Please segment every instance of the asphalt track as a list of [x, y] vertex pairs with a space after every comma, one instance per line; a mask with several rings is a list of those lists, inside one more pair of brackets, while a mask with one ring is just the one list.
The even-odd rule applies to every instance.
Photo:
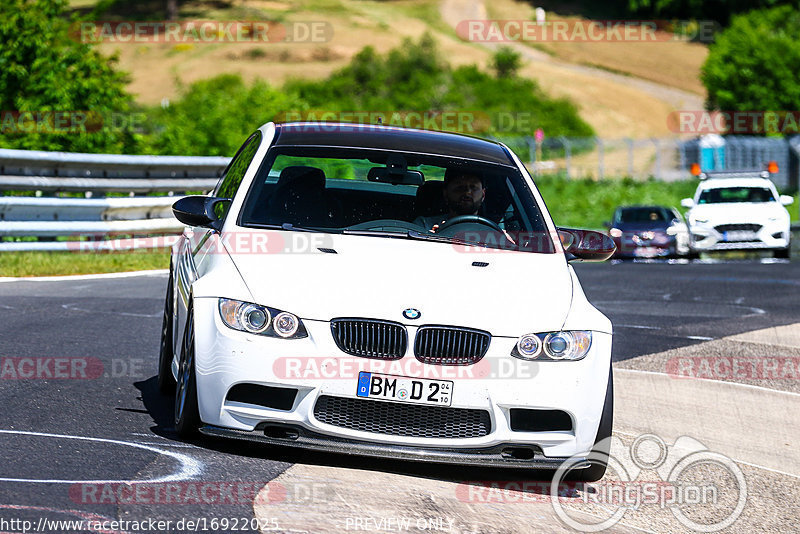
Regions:
[[[495, 479], [498, 473], [352, 458], [212, 441], [181, 443], [171, 428], [171, 402], [156, 391], [155, 378], [161, 305], [167, 275], [160, 274], [51, 281], [8, 281], [0, 284], [0, 376], [0, 444], [0, 532], [22, 532], [21, 524], [3, 524], [3, 519], [38, 521], [94, 518], [173, 521], [168, 531], [205, 530], [175, 527], [180, 520], [200, 520], [206, 531], [230, 531], [254, 518], [254, 494], [261, 489], [262, 503], [255, 506], [264, 531], [367, 531], [352, 515], [334, 524], [332, 510], [366, 511], [380, 502], [386, 509], [371, 515], [427, 510], [422, 531], [528, 532], [534, 530], [502, 519], [516, 515], [492, 506], [455, 500], [452, 508], [437, 507], [427, 502], [442, 491], [453, 493], [463, 480]], [[621, 365], [634, 364], [656, 354], [691, 349], [746, 333], [800, 322], [797, 309], [800, 263], [743, 261], [723, 263], [575, 265], [588, 298], [611, 317], [615, 327], [614, 358]], [[671, 443], [679, 433], [700, 438], [719, 434], [675, 407], [671, 416], [658, 418], [657, 404], [646, 399], [664, 378], [637, 371], [622, 371], [617, 375], [630, 386], [622, 396], [617, 388], [620, 438], [625, 439], [645, 431], [656, 433]], [[762, 476], [765, 468], [792, 477], [800, 473], [781, 471], [780, 458], [754, 446], [739, 460]], [[534, 514], [538, 530], [563, 530], [548, 503], [539, 503]], [[675, 522], [665, 518], [662, 523], [650, 521], [645, 530], [670, 531]], [[345, 506], [340, 501], [343, 488], [372, 487], [373, 492], [353, 492]], [[695, 392], [723, 386], [692, 381]], [[757, 419], [758, 410], [749, 410], [728, 417]], [[665, 421], [644, 428], [631, 413], [651, 421]], [[754, 397], [750, 403], [776, 402], [768, 391], [765, 398]], [[713, 447], [730, 454], [722, 437]], [[138, 496], [125, 482], [145, 488]], [[227, 520], [227, 528], [211, 522], [213, 518]], [[709, 399], [706, 412], [721, 408]], [[444, 520], [459, 518], [457, 528]], [[368, 529], [381, 532], [389, 523]], [[738, 420], [739, 427], [746, 428], [749, 420]], [[770, 421], [780, 425], [780, 412]], [[754, 425], [761, 434], [771, 429]], [[377, 493], [396, 497], [375, 499]], [[45, 531], [68, 531], [51, 526]]]

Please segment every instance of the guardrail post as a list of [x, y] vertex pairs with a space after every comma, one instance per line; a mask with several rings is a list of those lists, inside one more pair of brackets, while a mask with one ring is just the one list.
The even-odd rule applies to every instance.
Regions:
[[633, 178], [634, 170], [634, 141], [630, 138], [625, 138], [625, 141], [628, 147], [628, 175]]
[[571, 179], [571, 145], [569, 140], [565, 136], [561, 136], [560, 139], [564, 148], [565, 152], [565, 165], [566, 175], [567, 179]]
[[599, 137], [595, 137], [595, 141], [598, 147], [598, 171], [599, 179], [604, 179], [604, 146], [603, 141]]

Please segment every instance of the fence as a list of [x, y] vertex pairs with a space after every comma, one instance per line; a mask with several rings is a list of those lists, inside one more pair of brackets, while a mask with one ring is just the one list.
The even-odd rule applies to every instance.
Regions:
[[[683, 140], [678, 138], [619, 139], [581, 138], [560, 137], [545, 139], [538, 146], [533, 137], [499, 138], [498, 140], [508, 145], [528, 166], [535, 175], [561, 174], [569, 178], [585, 178], [598, 179], [630, 176], [637, 179], [655, 178], [666, 181], [688, 179], [690, 164], [703, 162], [700, 139]], [[729, 136], [722, 139], [724, 148], [715, 153], [725, 154], [721, 161], [715, 160], [716, 167], [703, 170], [763, 170], [768, 161], [777, 161], [780, 171], [771, 177], [781, 191], [797, 191], [800, 172], [800, 135], [793, 138], [769, 138], [750, 136]]]
[[[171, 205], [186, 191], [209, 191], [215, 186], [229, 159], [218, 157], [139, 156], [83, 154], [0, 149], [0, 193], [16, 192], [13, 196], [0, 196], [0, 251], [25, 250], [81, 250], [89, 238], [105, 239], [111, 236], [123, 236], [177, 234], [184, 227], [172, 216]], [[170, 240], [131, 241], [115, 239], [91, 249], [120, 249], [170, 245]], [[136, 196], [155, 193], [163, 196]], [[19, 196], [23, 191], [30, 196]]]

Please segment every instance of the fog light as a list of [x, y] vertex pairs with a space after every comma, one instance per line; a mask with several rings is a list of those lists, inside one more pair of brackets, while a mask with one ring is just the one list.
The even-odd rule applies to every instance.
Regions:
[[299, 319], [291, 313], [283, 312], [276, 316], [273, 322], [273, 328], [278, 335], [285, 338], [293, 336], [297, 331], [299, 327]]

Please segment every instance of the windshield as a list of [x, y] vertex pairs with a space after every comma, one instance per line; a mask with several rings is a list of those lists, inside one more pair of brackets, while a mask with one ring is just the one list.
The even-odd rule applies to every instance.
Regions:
[[775, 201], [774, 196], [769, 188], [763, 187], [725, 187], [723, 188], [715, 188], [702, 191], [698, 200], [698, 204], [725, 203], [739, 203], [743, 202], [758, 203]]
[[395, 151], [321, 147], [278, 147], [272, 149], [261, 166], [245, 201], [239, 221], [240, 226], [292, 229], [299, 228], [329, 232], [464, 243], [527, 252], [550, 253], [556, 252], [540, 210], [519, 171], [515, 167], [436, 156], [400, 153]]
[[674, 218], [673, 214], [664, 208], [658, 207], [638, 207], [636, 208], [621, 208], [617, 213], [616, 222], [625, 223], [646, 223], [669, 222]]

